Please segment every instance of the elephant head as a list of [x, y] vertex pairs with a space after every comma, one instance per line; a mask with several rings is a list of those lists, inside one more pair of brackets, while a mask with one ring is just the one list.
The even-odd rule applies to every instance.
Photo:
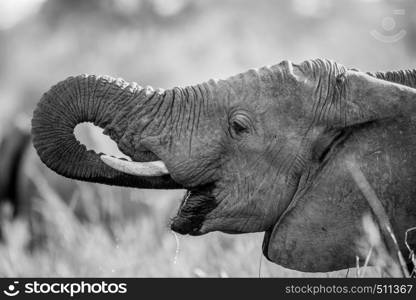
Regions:
[[[83, 75], [69, 78], [57, 84], [44, 94], [34, 113], [32, 123], [33, 143], [42, 161], [60, 175], [79, 180], [130, 187], [160, 189], [186, 189], [187, 192], [171, 225], [173, 230], [183, 234], [199, 235], [214, 231], [230, 233], [267, 232], [263, 246], [265, 255], [270, 259], [288, 267], [309, 271], [320, 271], [339, 268], [355, 263], [353, 252], [341, 263], [322, 261], [312, 264], [313, 256], [306, 253], [312, 248], [321, 249], [311, 239], [323, 237], [299, 225], [303, 218], [314, 218], [311, 214], [302, 210], [305, 206], [302, 201], [314, 201], [307, 196], [318, 185], [324, 186], [322, 179], [343, 168], [339, 154], [356, 148], [347, 146], [354, 132], [381, 120], [388, 120], [415, 111], [416, 90], [357, 71], [348, 69], [335, 62], [317, 59], [297, 64], [286, 61], [276, 65], [246, 72], [223, 80], [212, 80], [193, 86], [156, 91], [149, 87], [143, 88], [134, 83], [130, 84], [120, 79]], [[78, 142], [73, 133], [74, 127], [81, 122], [93, 122], [115, 141], [122, 152], [130, 157], [131, 161], [98, 154]], [[346, 182], [338, 182], [360, 202], [359, 208], [365, 208], [359, 192], [350, 185], [351, 179], [343, 175], [332, 175]], [[297, 242], [287, 238], [289, 228], [305, 229]], [[328, 218], [333, 217], [338, 204], [334, 205], [335, 197], [325, 210]], [[287, 252], [295, 250], [305, 256], [294, 263]], [[335, 246], [350, 243], [348, 238], [331, 240]], [[330, 193], [329, 188], [319, 195], [326, 199]], [[289, 213], [295, 222], [283, 222]], [[309, 237], [302, 246], [304, 235], [309, 233]], [[292, 211], [298, 204], [300, 211]], [[324, 239], [333, 237], [331, 232]], [[349, 216], [339, 215], [341, 219]]]

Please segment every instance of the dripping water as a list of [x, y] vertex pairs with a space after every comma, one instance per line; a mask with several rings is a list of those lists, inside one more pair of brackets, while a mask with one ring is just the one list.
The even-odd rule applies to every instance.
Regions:
[[176, 246], [175, 252], [173, 260], [173, 264], [176, 265], [178, 260], [179, 255], [180, 247], [179, 239], [177, 233], [176, 233], [173, 231], [171, 231], [175, 238]]

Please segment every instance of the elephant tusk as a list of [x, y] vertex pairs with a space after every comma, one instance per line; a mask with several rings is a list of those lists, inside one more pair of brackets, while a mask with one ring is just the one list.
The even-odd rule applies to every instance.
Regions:
[[163, 161], [140, 162], [136, 162], [128, 161], [116, 158], [106, 155], [101, 155], [100, 157], [103, 162], [112, 168], [125, 173], [137, 176], [159, 176], [169, 174], [169, 172], [165, 165]]

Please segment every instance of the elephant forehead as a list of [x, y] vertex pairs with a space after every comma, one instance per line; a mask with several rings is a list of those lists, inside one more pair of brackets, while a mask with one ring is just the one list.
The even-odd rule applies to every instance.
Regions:
[[253, 106], [260, 106], [263, 104], [261, 100], [276, 96], [281, 87], [285, 85], [287, 86], [291, 83], [284, 80], [284, 76], [282, 76], [280, 68], [273, 68], [265, 67], [260, 69], [252, 69], [246, 72], [231, 77], [225, 80], [221, 80], [215, 83], [216, 85], [215, 93], [214, 97], [225, 100], [227, 104], [231, 106], [243, 103], [249, 104]]

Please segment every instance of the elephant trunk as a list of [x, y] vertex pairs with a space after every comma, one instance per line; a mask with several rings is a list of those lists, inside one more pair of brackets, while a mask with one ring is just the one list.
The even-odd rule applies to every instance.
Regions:
[[150, 177], [130, 175], [111, 168], [103, 162], [95, 151], [89, 150], [77, 140], [74, 134], [74, 129], [77, 124], [84, 122], [90, 122], [104, 129], [104, 133], [109, 135], [117, 144], [128, 127], [128, 116], [132, 109], [156, 93], [151, 90], [144, 89], [135, 84], [129, 84], [122, 80], [109, 77], [102, 77], [81, 75], [76, 77], [71, 77], [55, 85], [47, 92], [43, 96], [34, 112], [32, 123], [33, 144], [42, 161], [50, 168], [59, 174], [69, 178], [112, 185], [146, 188], [181, 188], [178, 184], [173, 181], [169, 175], [163, 175]]
[[373, 72], [367, 72], [368, 75], [384, 80], [400, 84], [405, 85], [412, 88], [416, 88], [416, 70], [415, 69], [411, 70], [402, 70], [398, 71], [380, 72], [371, 73]]

